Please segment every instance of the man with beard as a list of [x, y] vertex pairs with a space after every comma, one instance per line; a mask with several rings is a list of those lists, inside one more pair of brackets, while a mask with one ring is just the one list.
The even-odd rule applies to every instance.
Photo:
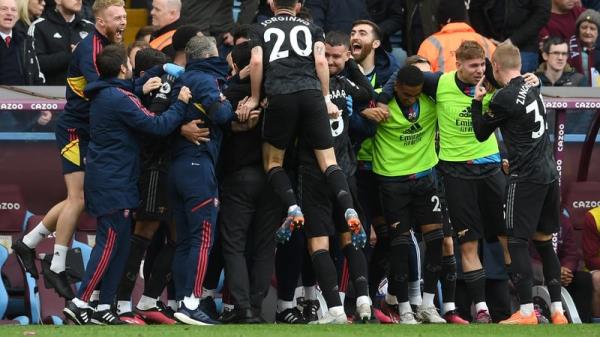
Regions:
[[[386, 276], [388, 268], [389, 240], [387, 228], [380, 205], [378, 183], [372, 171], [372, 138], [366, 138], [360, 145], [357, 156], [358, 164], [357, 177], [360, 203], [364, 207], [368, 222], [376, 233], [377, 239], [370, 263], [370, 273], [369, 277], [371, 296], [375, 296], [381, 279]], [[354, 21], [350, 39], [350, 48], [355, 61], [361, 65], [363, 72], [367, 77], [375, 91], [379, 91], [399, 66], [395, 58], [384, 50], [381, 45], [382, 33], [376, 24], [367, 20]], [[420, 284], [420, 274], [418, 264], [418, 252], [416, 248], [416, 239], [411, 235], [413, 243], [409, 252], [410, 256], [410, 277], [409, 284], [411, 305], [421, 305]], [[371, 104], [367, 109], [356, 109], [366, 118], [375, 123], [383, 122], [389, 115], [386, 111], [376, 108]], [[398, 321], [397, 308], [398, 304], [394, 294], [387, 293], [386, 297], [387, 301], [382, 301], [382, 310], [394, 321]]]
[[70, 299], [74, 297], [72, 289], [68, 283], [65, 264], [68, 247], [84, 207], [84, 195], [83, 191], [85, 164], [85, 159], [90, 138], [89, 131], [89, 100], [84, 93], [84, 86], [98, 79], [98, 71], [94, 61], [105, 45], [122, 42], [127, 21], [123, 0], [97, 0], [93, 7], [96, 18], [95, 30], [77, 45], [72, 56], [67, 73], [66, 102], [64, 111], [59, 117], [56, 127], [57, 144], [60, 151], [63, 173], [67, 189], [67, 198], [53, 207], [44, 219], [21, 240], [15, 242], [12, 247], [27, 271], [37, 278], [38, 274], [35, 265], [35, 248], [39, 242], [51, 233], [56, 231], [53, 257], [49, 273], [44, 275], [46, 279], [63, 298]]
[[[136, 131], [159, 136], [166, 136], [179, 126], [184, 116], [186, 105], [191, 97], [190, 90], [186, 87], [181, 88], [177, 101], [166, 111], [158, 117], [143, 107], [138, 98], [133, 94], [132, 69], [123, 45], [112, 45], [106, 47], [97, 57], [96, 63], [99, 74], [99, 79], [85, 86], [85, 95], [91, 99], [89, 112], [91, 137], [87, 156], [88, 172], [85, 179], [86, 209], [89, 214], [97, 217], [96, 242], [91, 254], [77, 296], [68, 302], [63, 311], [66, 317], [75, 324], [121, 325], [126, 323], [118, 318], [112, 309], [117, 289], [126, 261], [132, 224], [132, 210], [140, 203], [137, 183], [140, 157]], [[99, 301], [96, 309], [92, 311], [89, 307], [90, 296], [101, 280]]]
[[81, 18], [80, 13], [82, 5], [81, 0], [57, 0], [55, 9], [46, 11], [41, 18], [33, 22], [29, 29], [28, 34], [35, 39], [35, 51], [39, 61], [41, 70], [46, 78], [46, 84], [51, 85], [65, 85], [66, 81], [68, 65], [76, 45], [90, 33], [94, 31], [94, 24], [87, 20]]

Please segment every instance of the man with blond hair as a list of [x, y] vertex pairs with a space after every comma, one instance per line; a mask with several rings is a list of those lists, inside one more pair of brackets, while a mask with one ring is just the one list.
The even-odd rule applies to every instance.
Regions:
[[66, 102], [64, 111], [59, 117], [56, 127], [56, 138], [61, 157], [63, 173], [67, 189], [67, 198], [53, 207], [39, 224], [20, 240], [15, 242], [12, 247], [25, 269], [36, 278], [38, 274], [34, 262], [36, 245], [51, 233], [56, 230], [53, 258], [49, 272], [44, 275], [46, 281], [53, 286], [60, 296], [69, 299], [75, 297], [67, 279], [65, 262], [68, 249], [79, 218], [84, 209], [84, 194], [83, 190], [85, 165], [85, 159], [90, 138], [89, 131], [89, 100], [84, 93], [84, 86], [98, 79], [98, 72], [94, 61], [105, 45], [123, 42], [123, 34], [127, 23], [124, 0], [98, 0], [94, 3], [93, 10], [96, 18], [95, 31], [80, 42], [73, 52], [67, 73]]
[[497, 47], [492, 59], [494, 77], [502, 88], [492, 98], [487, 111], [482, 110], [482, 101], [487, 92], [483, 84], [483, 76], [477, 83], [471, 107], [471, 116], [474, 134], [478, 141], [484, 142], [493, 134], [496, 128], [500, 128], [507, 148], [510, 167], [508, 180], [509, 186], [505, 201], [506, 209], [505, 223], [508, 236], [508, 247], [512, 262], [512, 279], [518, 291], [521, 308], [509, 318], [499, 324], [538, 324], [532, 300], [533, 277], [528, 242], [532, 240], [542, 260], [544, 277], [551, 299], [551, 319], [553, 324], [568, 324], [563, 312], [561, 297], [561, 267], [552, 243], [552, 233], [560, 231], [560, 193], [556, 163], [553, 154], [553, 147], [547, 132], [547, 115], [539, 87], [528, 84], [521, 75], [521, 61], [519, 49], [510, 43], [503, 43]]

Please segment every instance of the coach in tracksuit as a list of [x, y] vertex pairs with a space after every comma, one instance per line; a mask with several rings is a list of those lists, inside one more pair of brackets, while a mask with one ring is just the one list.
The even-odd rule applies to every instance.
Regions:
[[87, 304], [92, 292], [101, 280], [99, 303], [95, 312], [91, 314], [91, 323], [102, 324], [124, 324], [112, 313], [111, 309], [128, 254], [132, 223], [130, 210], [135, 208], [139, 203], [138, 183], [139, 167], [139, 146], [134, 130], [156, 135], [167, 135], [180, 125], [185, 111], [185, 104], [190, 99], [189, 88], [182, 88], [178, 97], [180, 101], [173, 104], [170, 109], [158, 117], [144, 108], [137, 97], [132, 93], [131, 68], [125, 48], [120, 45], [109, 45], [98, 55], [96, 63], [100, 76], [98, 80], [87, 85], [85, 89], [86, 97], [91, 97], [90, 114], [90, 134], [91, 138], [86, 159], [87, 164], [85, 180], [86, 208], [90, 215], [97, 217], [96, 244], [93, 249], [77, 297], [68, 302], [64, 312], [69, 319], [78, 324], [86, 324], [90, 317]]
[[185, 72], [181, 75], [173, 92], [177, 92], [178, 85], [184, 85], [190, 88], [194, 97], [193, 103], [186, 110], [184, 122], [201, 119], [210, 130], [210, 141], [197, 145], [190, 142], [181, 135], [177, 135], [172, 148], [172, 160], [169, 172], [169, 201], [177, 229], [177, 240], [173, 271], [176, 290], [178, 300], [183, 300], [175, 317], [183, 323], [197, 325], [215, 324], [213, 320], [199, 308], [199, 304], [205, 272], [208, 262], [208, 255], [213, 241], [218, 207], [218, 191], [215, 169], [223, 133], [221, 127], [230, 123], [234, 117], [231, 105], [221, 93], [220, 86], [224, 83], [227, 72], [227, 63], [219, 57], [216, 46], [212, 37], [193, 37], [186, 46], [187, 63]]

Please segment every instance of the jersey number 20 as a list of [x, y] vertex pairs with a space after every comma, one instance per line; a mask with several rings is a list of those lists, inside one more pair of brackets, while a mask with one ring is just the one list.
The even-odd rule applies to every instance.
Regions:
[[[296, 26], [291, 29], [289, 39], [292, 48], [295, 53], [301, 56], [307, 56], [311, 54], [312, 50], [312, 36], [308, 27], [304, 26]], [[268, 28], [264, 33], [264, 38], [265, 42], [270, 42], [272, 35], [276, 36], [275, 44], [269, 58], [269, 63], [279, 59], [289, 57], [289, 50], [280, 50], [286, 37], [284, 31], [278, 28]], [[306, 47], [301, 49], [298, 42], [298, 35], [301, 31], [303, 33]]]
[[[526, 111], [529, 115], [533, 110], [534, 114], [534, 122], [539, 123], [539, 127], [537, 131], [532, 132], [531, 136], [533, 140], [534, 139], [541, 137], [544, 133], [546, 128], [545, 126], [544, 119], [540, 112], [539, 105], [537, 100], [533, 101], [533, 102], [526, 106]], [[545, 106], [541, 107], [545, 110]]]

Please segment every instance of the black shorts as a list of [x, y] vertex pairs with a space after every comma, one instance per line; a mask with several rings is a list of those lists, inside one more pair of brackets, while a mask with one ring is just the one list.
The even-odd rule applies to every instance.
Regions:
[[299, 136], [313, 149], [323, 150], [333, 147], [333, 137], [331, 133], [331, 129], [325, 101], [321, 92], [317, 90], [305, 90], [296, 93], [281, 95], [276, 95], [268, 98], [268, 106], [264, 113], [262, 128], [262, 136], [264, 141], [279, 149], [283, 150], [289, 145], [291, 141]]
[[399, 234], [406, 232], [413, 228], [418, 228], [422, 225], [435, 224], [441, 224], [441, 206], [439, 197], [437, 191], [435, 177], [431, 174], [417, 179], [405, 179], [394, 177], [377, 176], [384, 217], [391, 230]]
[[560, 229], [560, 188], [557, 180], [549, 184], [539, 184], [524, 182], [511, 182], [507, 188], [506, 199], [506, 224], [507, 234], [514, 237], [526, 239], [530, 239], [536, 231], [546, 234], [550, 234], [557, 233]]
[[[317, 167], [298, 166], [298, 189], [299, 201], [305, 218], [304, 231], [307, 238], [330, 236], [348, 231], [348, 226], [344, 218], [344, 211], [337, 206], [334, 198], [327, 184], [325, 177]], [[348, 185], [356, 207], [359, 205], [356, 199], [357, 193], [356, 183], [354, 177], [348, 178]], [[359, 214], [361, 213], [357, 207]]]
[[65, 125], [59, 121], [56, 126], [55, 133], [57, 145], [60, 153], [63, 175], [74, 172], [85, 171], [85, 159], [90, 139], [88, 125]]
[[443, 176], [443, 180], [450, 219], [460, 243], [478, 240], [482, 238], [489, 239], [493, 239], [499, 235], [505, 235], [506, 233], [504, 222], [503, 207], [506, 185], [506, 179], [503, 172], [499, 171], [494, 174], [480, 179], [467, 179], [455, 177], [447, 174]]
[[454, 232], [451, 220], [450, 219], [448, 208], [448, 204], [446, 199], [446, 195], [443, 180], [443, 175], [437, 173], [436, 178], [437, 183], [436, 185], [440, 202], [443, 229], [444, 237], [450, 237], [454, 236]]
[[140, 175], [139, 183], [140, 197], [140, 204], [136, 211], [136, 220], [161, 221], [166, 221], [170, 220], [171, 216], [168, 205], [168, 162], [155, 162], [153, 163], [145, 163]]

